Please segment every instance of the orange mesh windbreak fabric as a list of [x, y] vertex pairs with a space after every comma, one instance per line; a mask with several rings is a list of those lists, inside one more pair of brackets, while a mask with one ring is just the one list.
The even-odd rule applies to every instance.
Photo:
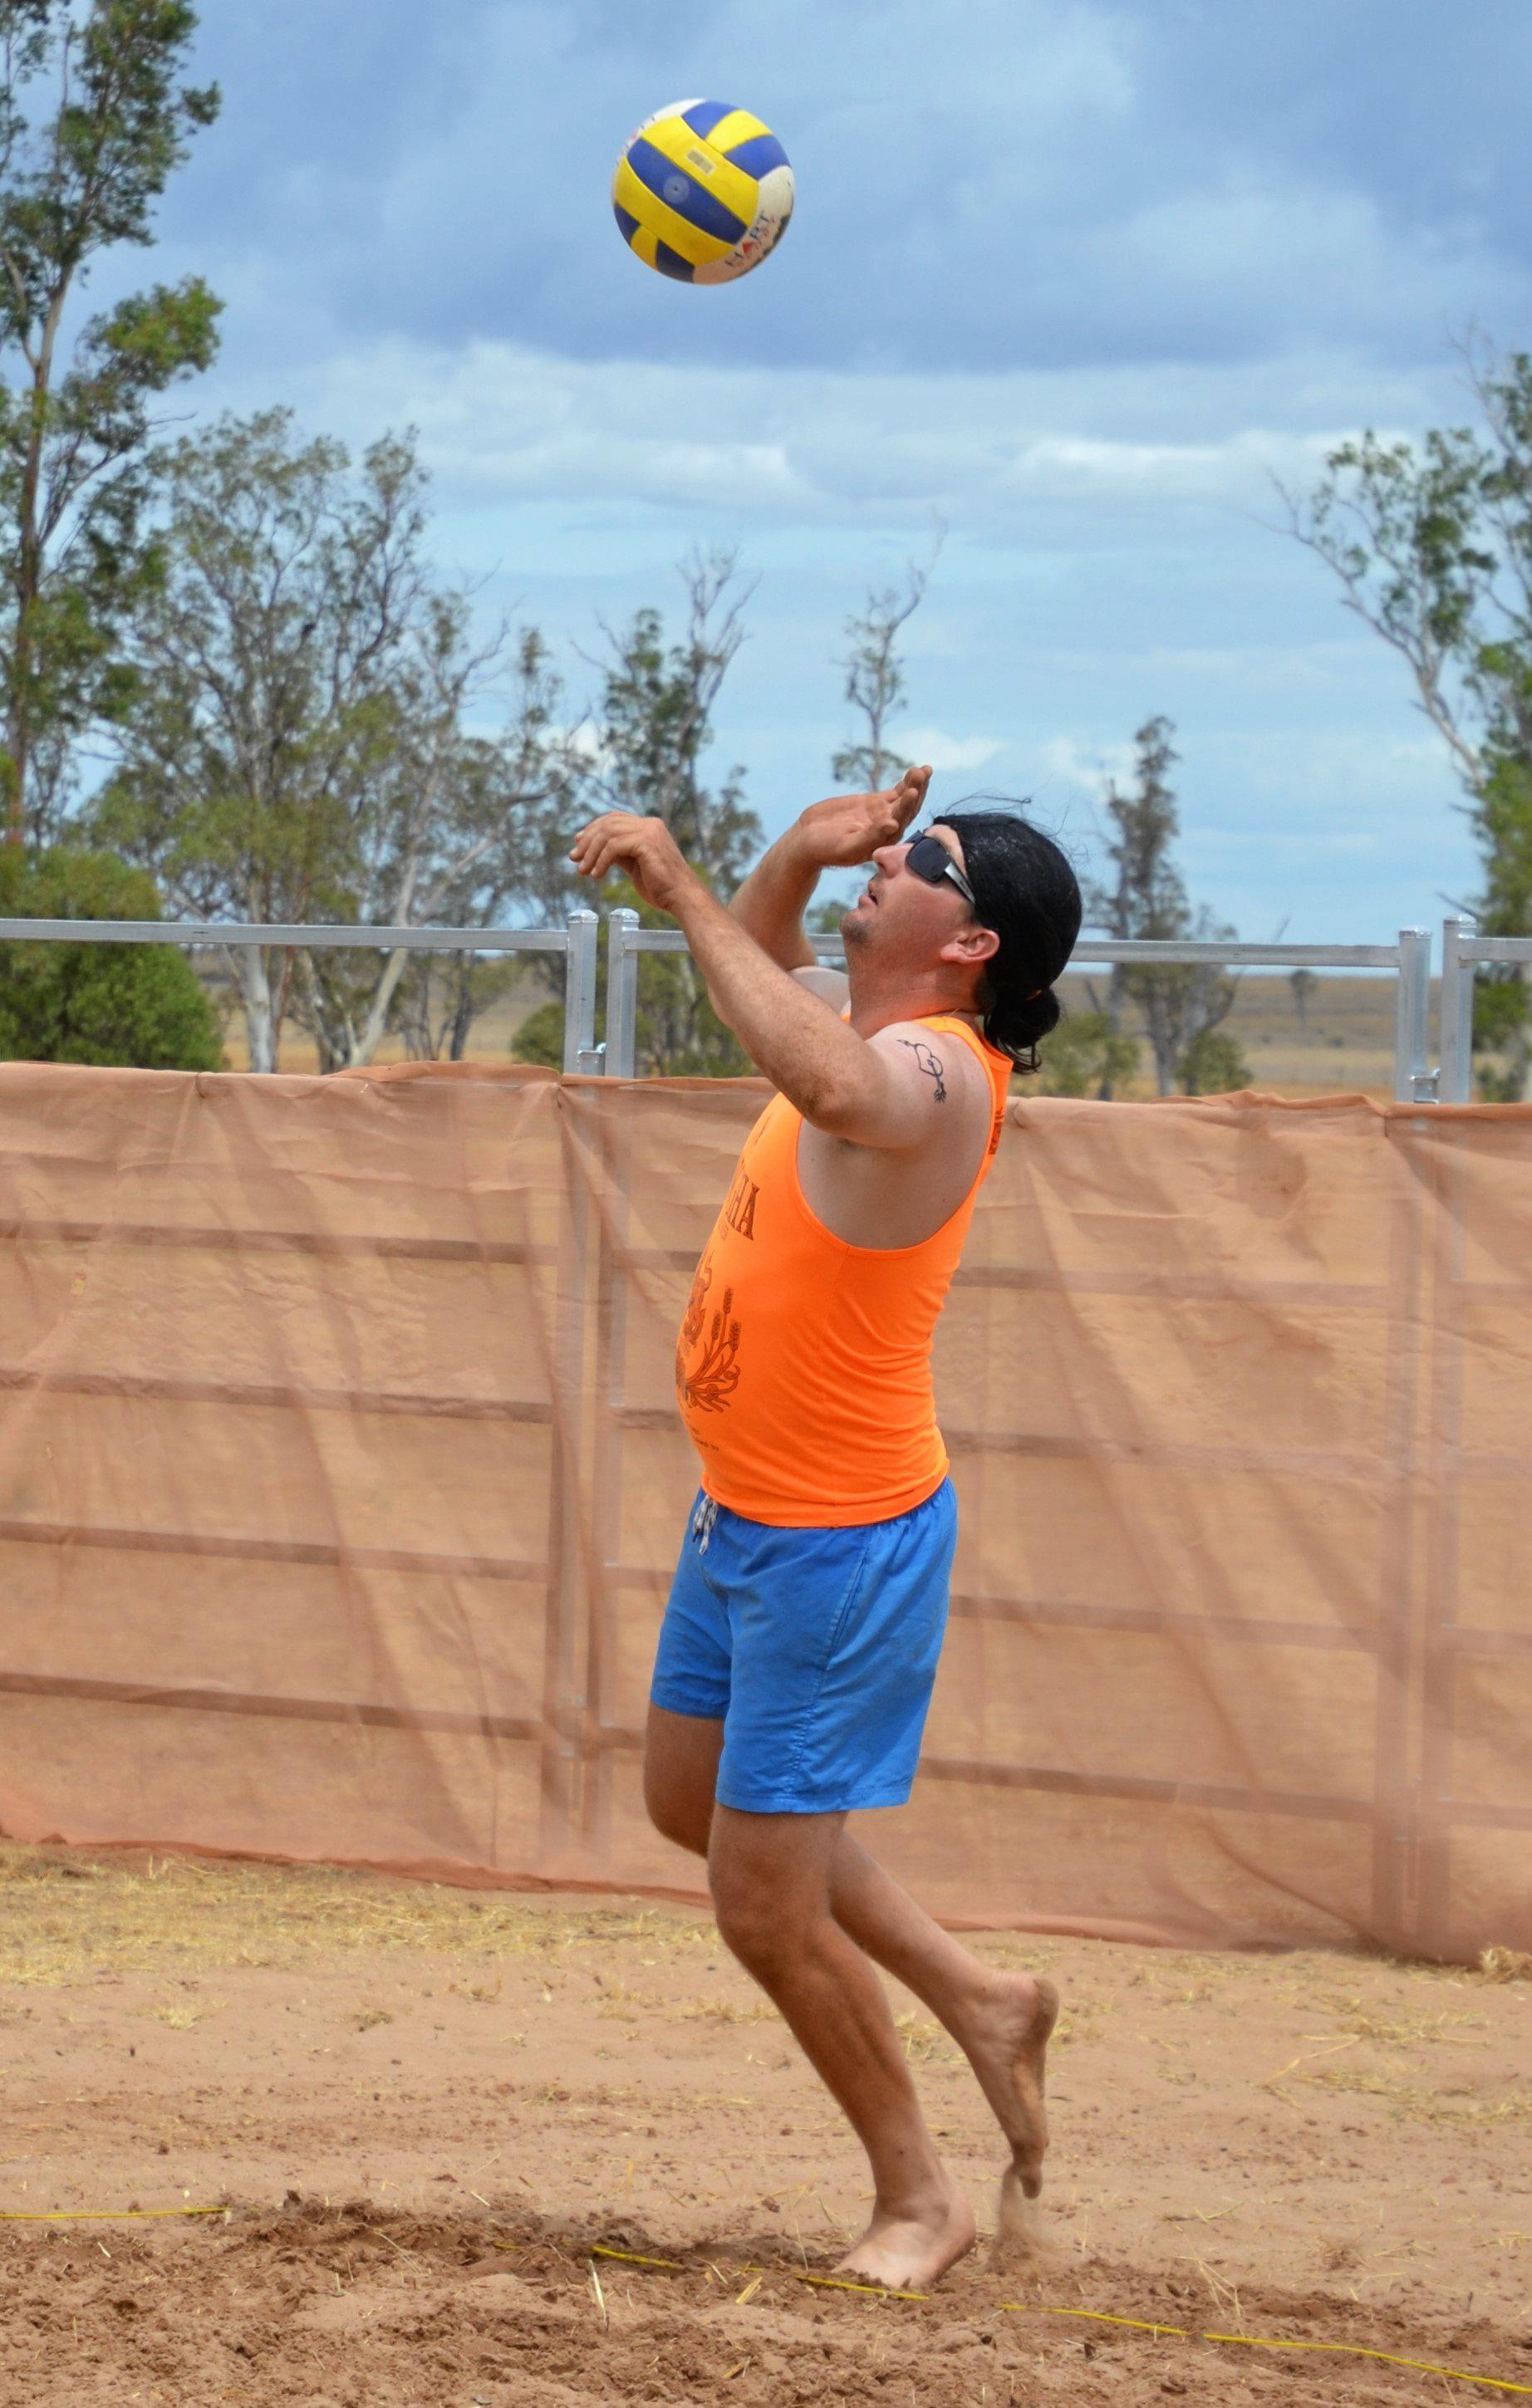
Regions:
[[[933, 1405], [932, 1333], [961, 1256], [976, 1197], [990, 1168], [1001, 1132], [1011, 1064], [952, 1015], [925, 1015], [930, 1030], [974, 1053], [990, 1081], [988, 1142], [966, 1197], [941, 1226], [918, 1243], [881, 1250], [835, 1237], [809, 1207], [797, 1172], [803, 1117], [781, 1095], [773, 1096], [749, 1134], [694, 1275], [676, 1346], [676, 1398], [709, 1496], [750, 1521], [780, 1526], [843, 1527], [900, 1516], [931, 1498], [950, 1470]], [[927, 1054], [941, 1095], [941, 1063]]]
[[[698, 1870], [643, 1821], [638, 1751], [651, 1651], [696, 1468], [674, 1410], [674, 1338], [692, 1272], [763, 1090], [758, 1082], [559, 1081], [548, 1073], [429, 1069], [320, 1081], [0, 1066], [0, 1827], [15, 1837], [144, 1842], [434, 1870], [455, 1877], [700, 1889]], [[912, 1805], [863, 1822], [869, 1842], [945, 1916], [1209, 1942], [1367, 1939], [1462, 1959], [1493, 1942], [1532, 1946], [1532, 1110], [1279, 1103], [1245, 1097], [1138, 1105], [1015, 1100], [937, 1338], [937, 1397], [964, 1516], [949, 1641]]]

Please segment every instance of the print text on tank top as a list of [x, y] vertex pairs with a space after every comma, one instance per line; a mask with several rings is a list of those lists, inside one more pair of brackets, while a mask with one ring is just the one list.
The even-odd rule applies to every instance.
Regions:
[[912, 1245], [875, 1250], [838, 1239], [818, 1220], [802, 1191], [796, 1165], [802, 1115], [779, 1094], [767, 1104], [749, 1135], [694, 1275], [675, 1350], [675, 1386], [680, 1412], [702, 1460], [706, 1492], [750, 1519], [829, 1526], [899, 1512], [933, 1491], [947, 1468], [930, 1386], [930, 1338], [959, 1256], [974, 1202], [998, 1142], [1010, 1064], [945, 1014], [937, 1022], [976, 1047], [991, 1079], [995, 1112], [990, 1142], [966, 1199], [932, 1236]]

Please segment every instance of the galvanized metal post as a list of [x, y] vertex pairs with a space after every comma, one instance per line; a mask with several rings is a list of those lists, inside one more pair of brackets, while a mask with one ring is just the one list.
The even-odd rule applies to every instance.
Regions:
[[[580, 1774], [580, 1726], [585, 1708], [580, 1675], [581, 1526], [585, 1511], [583, 1423], [590, 1251], [590, 1201], [580, 1169], [575, 1136], [567, 1118], [560, 1116], [559, 1143], [565, 1187], [558, 1241], [551, 1380], [552, 1411], [547, 1632], [545, 1641], [540, 1856], [543, 1869], [557, 1869], [568, 1845], [576, 1818]], [[595, 912], [584, 908], [568, 913], [565, 936], [565, 1074], [600, 1073], [604, 1057], [594, 1039], [599, 922]]]
[[621, 1660], [618, 1615], [623, 1516], [623, 1412], [625, 1393], [629, 1293], [633, 1273], [629, 1256], [631, 1163], [634, 1146], [634, 1112], [628, 1100], [608, 1093], [587, 1104], [600, 1168], [603, 1201], [594, 1228], [594, 1363], [588, 1401], [594, 1425], [587, 1588], [585, 1706], [582, 1720], [582, 1839], [587, 1868], [604, 1867], [609, 1856], [613, 1804], [613, 1732], [620, 1729]]
[[584, 1708], [580, 1662], [582, 1549], [581, 1530], [586, 1506], [584, 1442], [587, 1338], [589, 1325], [590, 1203], [570, 1113], [560, 1110], [556, 1123], [562, 1189], [551, 1310], [548, 1557], [543, 1675], [539, 1871], [557, 1871], [564, 1862], [577, 1816], [580, 1773], [579, 1730]]
[[1464, 959], [1462, 948], [1476, 934], [1476, 923], [1470, 915], [1453, 915], [1444, 920], [1439, 1014], [1440, 1062], [1439, 1100], [1446, 1104], [1470, 1101], [1472, 1082], [1473, 964]]
[[596, 912], [584, 908], [568, 913], [566, 964], [564, 1067], [566, 1074], [600, 1074], [604, 1061], [604, 1050], [596, 1046], [594, 1035], [599, 932], [599, 921]]
[[608, 1075], [630, 1079], [635, 1075], [637, 957], [632, 939], [639, 926], [638, 915], [629, 908], [619, 908], [610, 914], [608, 925], [608, 982], [606, 1004], [606, 1068]]
[[1410, 1103], [1432, 1100], [1425, 1057], [1428, 1024], [1431, 939], [1427, 930], [1412, 926], [1398, 931], [1399, 968], [1396, 997], [1396, 1029], [1394, 1089], [1395, 1099]]
[[[582, 1529], [586, 1513], [584, 1412], [590, 1303], [591, 1201], [572, 1113], [561, 1111], [556, 1123], [563, 1183], [557, 1250], [551, 1377], [551, 1437], [547, 1615], [544, 1664], [540, 1842], [541, 1870], [558, 1870], [569, 1844], [578, 1811], [581, 1767], [580, 1731], [586, 1706], [580, 1674]], [[564, 1070], [567, 1076], [601, 1072], [604, 1054], [594, 1042], [600, 921], [592, 910], [570, 911], [566, 931]]]
[[1413, 1905], [1417, 1873], [1419, 1784], [1414, 1755], [1416, 1654], [1410, 1640], [1419, 1606], [1422, 1488], [1418, 1450], [1423, 1344], [1425, 1210], [1417, 1162], [1408, 1160], [1414, 1134], [1428, 1125], [1424, 1115], [1390, 1124], [1389, 1174], [1394, 1193], [1379, 1220], [1387, 1315], [1382, 1350], [1383, 1377], [1376, 1607], [1372, 1639], [1374, 1660], [1371, 1939], [1384, 1945], [1406, 1951], [1413, 1939]]

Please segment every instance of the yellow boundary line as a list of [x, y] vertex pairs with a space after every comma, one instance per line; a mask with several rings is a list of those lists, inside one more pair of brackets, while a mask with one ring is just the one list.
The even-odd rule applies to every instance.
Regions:
[[[1160, 2336], [1211, 2344], [1364, 2358], [1510, 2394], [1532, 2397], [1532, 2386], [1357, 2344], [1218, 2332], [1209, 2329], [1172, 2327], [1104, 2312], [1043, 2303], [1001, 2302], [1000, 2313], [1039, 2315], [1091, 2321]], [[924, 2301], [931, 2295], [890, 2289], [780, 2267], [792, 2280], [820, 2287], [897, 2300]], [[694, 2270], [682, 2261], [654, 2258], [597, 2245], [586, 2254], [644, 2268], [684, 2272]], [[738, 2273], [770, 2271], [740, 2266]]]
[[0, 2222], [25, 2221], [85, 2221], [200, 2216], [228, 2213], [222, 2205], [199, 2205], [149, 2210], [134, 2209], [110, 2211], [0, 2212]]
[[[1099, 2311], [1045, 2303], [1001, 2302], [1000, 2313], [1033, 2314], [1095, 2322], [1155, 2335], [1217, 2344], [1364, 2358], [1517, 2396], [1532, 2397], [1532, 2386], [1357, 2344], [1241, 2334], [1168, 2326]], [[151, 2209], [0, 2212], [0, 2222], [131, 2220], [204, 2216], [229, 2213], [222, 2204]], [[742, 2266], [736, 2272], [757, 2275], [776, 2270], [807, 2286], [879, 2299], [918, 2302], [928, 2300], [931, 2295], [887, 2288], [788, 2268], [768, 2269]], [[649, 2270], [686, 2272], [695, 2271], [685, 2262], [654, 2258], [595, 2243], [586, 2255]]]

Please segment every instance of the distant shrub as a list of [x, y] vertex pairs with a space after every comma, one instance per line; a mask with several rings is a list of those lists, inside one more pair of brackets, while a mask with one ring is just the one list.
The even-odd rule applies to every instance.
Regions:
[[1202, 1031], [1193, 1041], [1178, 1067], [1178, 1082], [1185, 1094], [1192, 1096], [1232, 1092], [1250, 1086], [1252, 1073], [1236, 1039], [1217, 1028]]
[[1038, 1093], [1081, 1098], [1124, 1088], [1134, 1078], [1139, 1058], [1137, 1039], [1115, 1029], [1105, 1012], [1070, 1010], [1040, 1043]]
[[[222, 1067], [222, 1050], [215, 1010], [188, 960], [169, 946], [18, 941], [0, 945], [0, 1058], [107, 1066], [215, 1070]], [[0, 849], [0, 918], [159, 920], [161, 903], [151, 877], [107, 853], [58, 846], [36, 853]]]
[[552, 1000], [535, 1009], [521, 1024], [512, 1036], [510, 1048], [513, 1058], [520, 1062], [555, 1068], [563, 1068], [564, 1009], [561, 1001]]

